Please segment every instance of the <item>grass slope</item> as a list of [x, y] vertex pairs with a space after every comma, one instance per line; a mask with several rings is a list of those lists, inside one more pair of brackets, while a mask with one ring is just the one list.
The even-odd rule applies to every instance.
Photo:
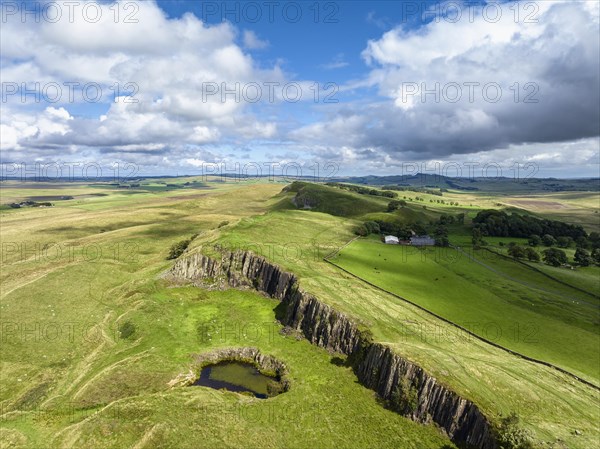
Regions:
[[386, 210], [387, 205], [391, 199], [366, 195], [345, 191], [338, 188], [318, 184], [302, 182], [295, 182], [284, 189], [282, 201], [280, 207], [281, 209], [297, 207], [298, 208], [309, 208], [314, 211], [327, 213], [335, 216], [348, 217], [356, 217], [375, 212], [381, 212]]
[[[156, 278], [173, 263], [164, 260], [171, 244], [198, 232], [204, 239], [248, 223], [249, 217], [264, 213], [273, 203], [272, 197], [282, 186], [268, 183], [245, 184], [232, 182], [219, 184], [200, 196], [170, 190], [127, 196], [115, 191], [104, 197], [86, 197], [55, 208], [13, 210], [0, 213], [2, 243], [12, 244], [3, 251], [0, 300], [1, 339], [0, 362], [0, 440], [2, 447], [42, 448], [95, 447], [316, 447], [396, 447], [441, 449], [455, 447], [433, 427], [418, 425], [382, 407], [371, 392], [357, 383], [351, 370], [332, 363], [330, 353], [293, 337], [280, 335], [274, 312], [275, 302], [251, 292], [207, 292], [191, 287], [169, 288]], [[169, 381], [189, 371], [192, 354], [227, 346], [255, 346], [287, 363], [293, 385], [290, 392], [265, 401], [236, 394], [197, 387], [169, 388]], [[127, 321], [136, 329], [126, 340], [118, 332]], [[30, 196], [31, 192], [21, 188], [10, 195]], [[63, 253], [45, 252], [43, 248], [63, 249]], [[72, 186], [73, 190], [87, 191], [84, 186]], [[223, 220], [231, 223], [218, 230]]]
[[[224, 228], [220, 233], [195, 240], [196, 250], [209, 250], [215, 242], [235, 250], [261, 248], [264, 256], [299, 276], [302, 287], [326, 303], [345, 313], [373, 332], [375, 339], [391, 346], [400, 354], [418, 363], [430, 373], [465, 397], [474, 400], [493, 420], [514, 411], [522, 417], [525, 426], [532, 430], [538, 439], [555, 443], [560, 439], [572, 448], [587, 448], [594, 445], [600, 435], [595, 425], [599, 403], [598, 391], [552, 369], [520, 359], [471, 337], [409, 304], [359, 281], [322, 260], [323, 256], [340, 247], [353, 237], [353, 224], [347, 220], [318, 212], [289, 210], [274, 212], [257, 217], [247, 217], [238, 226]], [[527, 339], [532, 329], [524, 328], [520, 338]], [[575, 428], [584, 435], [575, 436]]]
[[[501, 259], [493, 261], [486, 259], [485, 266], [474, 261], [466, 254], [450, 248], [432, 248], [420, 250], [415, 248], [382, 244], [377, 238], [357, 240], [342, 250], [332, 261], [343, 268], [372, 283], [399, 295], [496, 343], [527, 355], [553, 363], [599, 384], [599, 375], [597, 330], [599, 323], [598, 300], [563, 286], [555, 293], [550, 284], [542, 292], [539, 279], [530, 280], [531, 288], [493, 271], [502, 268], [504, 273], [513, 274], [520, 269], [514, 262]], [[584, 298], [591, 302], [573, 304], [574, 298]]]

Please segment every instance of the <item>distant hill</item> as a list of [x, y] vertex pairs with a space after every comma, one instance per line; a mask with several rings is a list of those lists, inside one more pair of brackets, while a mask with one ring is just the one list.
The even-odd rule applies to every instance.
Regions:
[[275, 208], [287, 208], [308, 209], [337, 216], [348, 217], [356, 217], [371, 213], [385, 211], [390, 198], [375, 197], [359, 194], [320, 184], [310, 183], [300, 181], [296, 181], [282, 189], [282, 193], [294, 193], [293, 197], [290, 199], [288, 194]]
[[490, 192], [532, 192], [589, 191], [600, 191], [600, 178], [578, 179], [537, 178], [521, 179], [516, 179], [505, 177], [498, 178], [484, 177], [452, 177], [422, 173], [412, 175], [369, 176], [355, 177], [337, 177], [329, 180], [333, 182], [343, 182], [361, 185], [406, 187], [419, 188], [436, 188], [469, 191]]

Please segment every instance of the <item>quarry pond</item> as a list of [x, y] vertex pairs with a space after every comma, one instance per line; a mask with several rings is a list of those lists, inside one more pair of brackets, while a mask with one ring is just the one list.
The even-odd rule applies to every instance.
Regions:
[[266, 375], [260, 372], [257, 367], [250, 363], [235, 361], [223, 361], [218, 363], [206, 366], [200, 371], [200, 377], [191, 385], [198, 386], [203, 386], [218, 389], [224, 389], [235, 392], [252, 394], [256, 397], [262, 399], [277, 395], [281, 392], [281, 386], [280, 379]]

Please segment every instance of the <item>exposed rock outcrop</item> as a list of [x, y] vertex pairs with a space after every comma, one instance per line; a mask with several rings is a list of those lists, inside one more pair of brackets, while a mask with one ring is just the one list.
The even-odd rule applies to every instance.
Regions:
[[286, 375], [287, 371], [285, 364], [273, 357], [269, 355], [262, 354], [257, 348], [251, 347], [237, 347], [235, 348], [223, 348], [211, 352], [195, 355], [195, 361], [199, 368], [209, 365], [218, 363], [222, 361], [236, 361], [252, 363], [263, 373], [279, 377]]
[[392, 352], [390, 348], [375, 342], [369, 346], [364, 357], [358, 365], [357, 374], [359, 379], [362, 384], [374, 390], [383, 398], [387, 400], [393, 400], [394, 389], [400, 385], [403, 378], [417, 393], [417, 399], [414, 409], [408, 414], [413, 420], [425, 423], [432, 421], [436, 423], [456, 442], [464, 442], [479, 448], [495, 448], [496, 446], [491, 428], [488, 421], [475, 404], [461, 397], [456, 393], [437, 382], [435, 378], [427, 374], [422, 368]]
[[356, 324], [345, 315], [335, 310], [299, 288], [296, 277], [264, 259], [251, 253], [241, 251], [233, 252], [223, 251], [219, 260], [198, 253], [178, 260], [169, 275], [178, 280], [187, 280], [203, 286], [222, 288], [229, 286], [254, 288], [280, 300], [284, 310], [279, 317], [283, 324], [302, 332], [307, 339], [314, 344], [350, 356], [360, 383], [374, 390], [385, 400], [392, 401], [402, 385], [410, 385], [415, 395], [415, 402], [406, 415], [419, 422], [435, 422], [453, 441], [484, 449], [493, 449], [497, 448], [491, 424], [475, 404], [444, 386], [418, 366], [396, 354], [389, 348], [381, 344], [371, 342], [365, 332], [361, 332]]

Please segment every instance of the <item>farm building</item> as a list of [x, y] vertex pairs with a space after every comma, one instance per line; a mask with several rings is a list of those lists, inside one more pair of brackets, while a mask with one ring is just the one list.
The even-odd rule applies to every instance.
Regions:
[[433, 246], [435, 245], [435, 241], [433, 238], [428, 235], [425, 235], [421, 236], [415, 236], [411, 237], [410, 242], [411, 246]]
[[398, 237], [390, 235], [384, 237], [385, 244], [399, 244], [399, 240]]

